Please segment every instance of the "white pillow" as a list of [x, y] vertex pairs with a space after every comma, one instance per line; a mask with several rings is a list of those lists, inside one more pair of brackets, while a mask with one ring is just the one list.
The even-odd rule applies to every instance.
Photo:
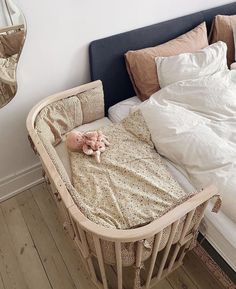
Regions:
[[159, 82], [161, 88], [171, 84], [182, 80], [193, 79], [214, 74], [217, 72], [228, 69], [227, 66], [227, 60], [226, 56], [227, 52], [227, 46], [223, 41], [219, 41], [201, 50], [191, 53], [185, 53], [174, 56], [166, 57], [157, 57], [155, 58], [158, 76]]

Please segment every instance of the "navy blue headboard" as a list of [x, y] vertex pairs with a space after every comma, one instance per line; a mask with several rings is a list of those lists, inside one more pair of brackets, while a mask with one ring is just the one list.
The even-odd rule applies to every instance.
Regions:
[[204, 21], [207, 23], [208, 33], [209, 33], [213, 17], [219, 14], [228, 15], [236, 14], [236, 2], [233, 3], [202, 11], [189, 15], [141, 28], [94, 41], [89, 45], [90, 68], [91, 80], [102, 80], [104, 88], [105, 98], [105, 103], [106, 113], [109, 107], [120, 101], [135, 95], [134, 91], [125, 66], [124, 55], [128, 50], [135, 50], [147, 47], [158, 45], [185, 33]]

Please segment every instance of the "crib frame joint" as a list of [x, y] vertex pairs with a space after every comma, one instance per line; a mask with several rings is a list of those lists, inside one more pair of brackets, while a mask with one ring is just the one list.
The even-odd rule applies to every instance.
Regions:
[[28, 140], [32, 149], [33, 150], [35, 155], [39, 154], [38, 153], [35, 145], [34, 144], [34, 143], [30, 135], [28, 133]]
[[60, 201], [61, 203], [62, 199], [58, 191], [56, 191], [55, 190], [54, 195], [59, 203]]

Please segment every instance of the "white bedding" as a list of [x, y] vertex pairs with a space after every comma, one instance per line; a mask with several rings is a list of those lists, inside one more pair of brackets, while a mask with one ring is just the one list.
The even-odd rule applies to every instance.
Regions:
[[227, 69], [226, 52], [227, 54], [227, 45], [223, 42], [219, 41], [205, 48], [192, 53], [184, 53], [177, 55], [166, 57], [156, 57], [155, 61], [156, 61], [158, 77], [159, 83], [161, 88], [171, 84], [182, 80], [193, 79], [209, 76], [223, 70]]
[[229, 218], [236, 222], [236, 193], [235, 189], [236, 185], [236, 99], [236, 71], [225, 70], [225, 71], [217, 73], [212, 76], [191, 80], [181, 81], [168, 86], [156, 93], [146, 102], [139, 106], [143, 114], [152, 136], [152, 139], [158, 152], [186, 171], [191, 181], [198, 190], [212, 183], [217, 185], [223, 198], [223, 202], [222, 209]]

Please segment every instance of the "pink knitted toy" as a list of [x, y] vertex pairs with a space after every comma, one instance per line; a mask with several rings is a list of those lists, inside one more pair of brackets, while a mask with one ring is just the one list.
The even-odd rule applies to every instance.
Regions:
[[77, 131], [72, 131], [67, 135], [66, 142], [68, 149], [75, 152], [80, 151], [84, 152], [86, 155], [90, 155], [95, 156], [96, 161], [100, 164], [100, 157], [101, 153], [105, 151], [107, 145], [109, 147], [109, 143], [106, 137], [102, 132], [103, 131], [95, 131], [82, 133]]

